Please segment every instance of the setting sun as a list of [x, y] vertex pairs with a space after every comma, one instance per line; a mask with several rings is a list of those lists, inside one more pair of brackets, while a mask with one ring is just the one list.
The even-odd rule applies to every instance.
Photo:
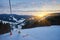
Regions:
[[42, 13], [38, 15], [36, 15], [42, 17], [47, 16], [47, 12], [46, 14]]
[[36, 16], [43, 17], [47, 16], [51, 13], [53, 12], [38, 12], [34, 15]]

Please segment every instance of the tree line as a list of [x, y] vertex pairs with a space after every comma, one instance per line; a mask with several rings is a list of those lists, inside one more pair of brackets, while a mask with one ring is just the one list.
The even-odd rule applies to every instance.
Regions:
[[2, 34], [7, 33], [11, 31], [11, 28], [9, 23], [3, 23], [1, 20], [0, 23], [0, 34]]

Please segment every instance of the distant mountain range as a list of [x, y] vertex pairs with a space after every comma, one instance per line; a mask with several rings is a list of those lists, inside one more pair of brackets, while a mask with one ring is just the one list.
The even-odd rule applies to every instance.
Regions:
[[22, 18], [26, 19], [32, 17], [32, 15], [22, 15], [10, 14], [0, 14], [0, 20], [13, 22], [17, 22], [13, 19], [20, 20]]
[[[45, 26], [56, 25], [60, 25], [60, 13], [51, 13], [49, 17], [48, 14], [46, 18], [44, 18], [48, 21], [46, 21], [39, 19], [37, 21], [37, 18], [36, 20], [34, 16], [30, 15], [22, 15], [10, 14], [0, 14], [0, 20], [7, 22], [5, 21], [9, 22], [12, 22], [15, 24], [12, 25], [17, 25], [17, 26], [20, 25], [25, 25], [21, 27], [23, 28], [22, 29], [28, 28], [32, 27], [30, 28], [36, 27]], [[18, 23], [16, 24], [15, 23], [14, 22]], [[9, 23], [11, 24], [13, 23], [11, 23]], [[32, 17], [34, 18], [31, 18]], [[31, 20], [30, 21], [30, 19], [31, 19]]]
[[[32, 15], [23, 15], [11, 14], [0, 14], [0, 20], [4, 21], [15, 22], [16, 22], [17, 19], [17, 21], [23, 19], [27, 19], [33, 17]], [[60, 13], [53, 13], [50, 15], [58, 15], [56, 16], [52, 16], [54, 17], [50, 16], [46, 18], [46, 19], [50, 20], [49, 21], [54, 23], [58, 21], [60, 22], [59, 19], [60, 21]]]

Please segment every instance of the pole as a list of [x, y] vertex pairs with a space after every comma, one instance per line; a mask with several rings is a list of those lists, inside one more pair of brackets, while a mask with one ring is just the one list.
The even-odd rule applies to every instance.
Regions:
[[12, 11], [11, 0], [9, 0], [9, 4], [10, 14], [12, 14]]

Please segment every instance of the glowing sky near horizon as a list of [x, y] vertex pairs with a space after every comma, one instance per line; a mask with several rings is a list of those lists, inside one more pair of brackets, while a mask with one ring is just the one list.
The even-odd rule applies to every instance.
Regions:
[[[60, 0], [11, 0], [12, 9], [12, 13], [17, 14], [27, 15], [31, 15], [32, 13], [32, 15], [41, 13], [48, 12], [46, 13], [53, 12], [60, 12]], [[9, 14], [9, 2], [8, 4], [9, 0], [0, 0], [0, 15], [1, 13], [5, 13]], [[52, 11], [51, 12], [51, 10], [52, 10]]]

